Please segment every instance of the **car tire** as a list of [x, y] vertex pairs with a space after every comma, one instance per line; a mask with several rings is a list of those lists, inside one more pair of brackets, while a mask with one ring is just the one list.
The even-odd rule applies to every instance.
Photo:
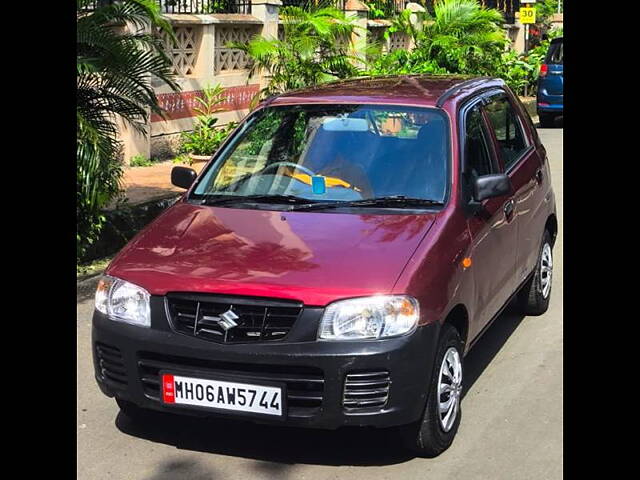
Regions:
[[545, 230], [542, 243], [540, 249], [535, 272], [531, 279], [525, 284], [518, 294], [518, 303], [523, 314], [536, 316], [544, 314], [548, 309], [551, 293], [553, 267], [552, 244], [551, 234]]
[[118, 398], [116, 398], [116, 402], [122, 413], [131, 420], [136, 421], [140, 420], [148, 416], [148, 411], [141, 408], [135, 404], [129, 401]]
[[[416, 455], [423, 457], [435, 457], [447, 449], [451, 445], [459, 427], [461, 416], [462, 368], [463, 345], [458, 332], [454, 327], [448, 324], [443, 324], [430, 382], [426, 406], [421, 420], [400, 428], [401, 442]], [[443, 397], [445, 405], [453, 395], [454, 399], [451, 406], [454, 410], [446, 410], [441, 416], [440, 407]], [[438, 387], [442, 379], [446, 385], [454, 385], [454, 390], [442, 391]], [[453, 417], [450, 419], [447, 412]]]
[[555, 120], [555, 116], [554, 114], [544, 113], [538, 113], [540, 125], [544, 128], [550, 128], [554, 127]]

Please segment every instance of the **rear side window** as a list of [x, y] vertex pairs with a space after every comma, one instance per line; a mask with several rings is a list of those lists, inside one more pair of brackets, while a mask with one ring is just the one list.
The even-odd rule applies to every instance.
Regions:
[[545, 63], [550, 64], [563, 64], [563, 41], [558, 41], [560, 42], [555, 42], [551, 44], [549, 49]]
[[484, 108], [490, 123], [493, 129], [504, 164], [505, 171], [518, 160], [522, 154], [528, 147], [525, 140], [521, 125], [517, 120], [515, 110], [505, 94], [498, 94], [490, 99]]

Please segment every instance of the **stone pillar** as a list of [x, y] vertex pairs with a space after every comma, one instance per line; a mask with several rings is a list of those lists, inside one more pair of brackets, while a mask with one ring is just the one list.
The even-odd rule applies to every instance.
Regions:
[[515, 25], [518, 29], [516, 34], [514, 44], [514, 50], [518, 53], [523, 53], [525, 48], [525, 32], [524, 25], [520, 23], [519, 18], [519, 12], [515, 12]]
[[[404, 9], [411, 11], [410, 21], [414, 28], [419, 30], [423, 30], [424, 13], [425, 15], [426, 9], [422, 5], [413, 2], [409, 2]], [[414, 39], [410, 37], [408, 41], [407, 50], [410, 51], [415, 48], [415, 43]]]
[[[262, 21], [263, 23], [261, 35], [265, 38], [270, 39], [278, 39], [279, 11], [282, 5], [281, 0], [252, 0], [252, 15]], [[260, 84], [261, 88], [266, 88], [267, 85], [264, 76], [265, 72], [260, 72], [256, 77]]]
[[345, 14], [347, 18], [353, 19], [356, 26], [352, 34], [351, 40], [352, 46], [352, 55], [363, 60], [359, 62], [355, 62], [358, 67], [363, 68], [366, 66], [365, 61], [365, 54], [367, 43], [367, 24], [369, 8], [364, 3], [359, 0], [346, 0], [345, 7]]
[[279, 12], [282, 2], [279, 0], [252, 0], [252, 15], [263, 22], [262, 37], [276, 39], [278, 36]]
[[194, 25], [195, 28], [199, 29], [199, 38], [196, 39], [196, 43], [200, 46], [198, 48], [197, 59], [194, 68], [194, 77], [201, 78], [210, 78], [214, 75], [215, 67], [215, 24], [211, 23], [199, 25]]

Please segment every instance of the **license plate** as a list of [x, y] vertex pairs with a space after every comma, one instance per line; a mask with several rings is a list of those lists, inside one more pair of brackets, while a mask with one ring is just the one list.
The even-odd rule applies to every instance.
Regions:
[[241, 412], [248, 414], [253, 414], [277, 416], [284, 417], [283, 388], [278, 386], [250, 384], [227, 380], [198, 378], [163, 372], [161, 376], [162, 380], [162, 395], [163, 403], [173, 405], [187, 405], [201, 408]]

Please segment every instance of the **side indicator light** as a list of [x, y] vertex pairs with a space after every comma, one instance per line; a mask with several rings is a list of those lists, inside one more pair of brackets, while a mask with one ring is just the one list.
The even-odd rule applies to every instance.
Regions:
[[472, 261], [470, 257], [465, 257], [461, 262], [461, 263], [464, 268], [468, 268], [472, 265]]

